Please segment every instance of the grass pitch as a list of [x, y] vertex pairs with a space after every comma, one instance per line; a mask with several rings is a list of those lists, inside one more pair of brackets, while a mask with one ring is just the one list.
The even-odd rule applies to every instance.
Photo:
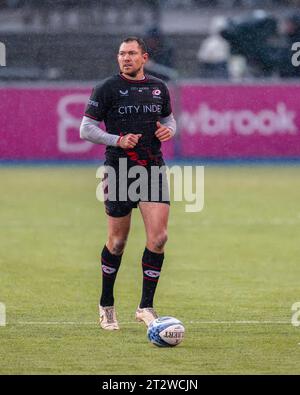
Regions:
[[300, 167], [206, 167], [205, 172], [205, 209], [200, 213], [185, 213], [183, 203], [174, 203], [172, 206], [165, 263], [156, 296], [156, 307], [160, 315], [172, 315], [182, 320], [186, 328], [186, 339], [176, 348], [160, 349], [148, 343], [144, 326], [134, 322], [134, 313], [140, 298], [142, 279], [140, 262], [145, 243], [143, 226], [138, 209], [134, 211], [131, 233], [117, 280], [115, 298], [121, 330], [113, 333], [104, 332], [97, 327], [97, 307], [101, 282], [99, 256], [106, 237], [106, 221], [102, 204], [95, 199], [96, 184], [96, 167], [0, 168], [1, 196], [0, 221], [0, 302], [5, 303], [7, 311], [7, 326], [0, 328], [0, 374], [252, 374], [300, 374], [300, 329], [291, 325], [292, 304], [300, 300], [299, 282], [300, 274]]

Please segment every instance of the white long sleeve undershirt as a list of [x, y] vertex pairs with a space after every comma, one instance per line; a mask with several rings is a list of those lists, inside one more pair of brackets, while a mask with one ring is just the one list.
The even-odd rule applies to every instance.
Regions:
[[120, 136], [111, 134], [102, 129], [98, 126], [99, 122], [90, 118], [86, 116], [84, 116], [81, 123], [80, 128], [80, 138], [91, 142], [97, 144], [103, 144], [113, 146], [117, 146], [117, 142]]
[[[113, 146], [117, 146], [117, 142], [120, 136], [108, 133], [102, 129], [98, 126], [99, 122], [88, 117], [84, 116], [81, 123], [80, 128], [80, 138], [91, 142], [97, 144], [101, 144]], [[176, 122], [172, 113], [168, 116], [160, 119], [161, 124], [166, 125], [172, 132], [173, 136], [176, 132]]]
[[161, 118], [160, 121], [160, 123], [168, 127], [172, 132], [172, 136], [174, 136], [176, 132], [176, 121], [173, 115], [173, 113], [172, 112], [169, 116]]

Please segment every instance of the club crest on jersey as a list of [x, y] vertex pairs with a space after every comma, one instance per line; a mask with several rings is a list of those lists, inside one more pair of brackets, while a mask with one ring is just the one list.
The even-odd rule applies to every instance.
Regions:
[[159, 96], [161, 93], [162, 92], [158, 89], [154, 89], [152, 92], [153, 95], [155, 96]]
[[152, 94], [153, 99], [161, 99], [160, 95], [161, 93], [162, 92], [158, 89], [153, 89]]
[[123, 96], [128, 96], [128, 90], [122, 91], [123, 90], [119, 90], [119, 91], [122, 97]]

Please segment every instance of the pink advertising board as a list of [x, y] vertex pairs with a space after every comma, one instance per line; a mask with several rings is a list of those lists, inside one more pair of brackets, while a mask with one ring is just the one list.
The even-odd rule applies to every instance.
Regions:
[[[105, 150], [103, 145], [96, 145], [80, 139], [79, 134], [79, 128], [84, 111], [91, 92], [92, 87], [84, 88], [55, 88], [43, 87], [30, 89], [18, 88], [0, 88], [1, 117], [0, 122], [0, 160], [10, 159], [49, 160], [68, 160], [103, 159]], [[164, 148], [165, 157], [170, 158], [173, 154], [173, 143], [165, 143]]]
[[182, 157], [235, 158], [243, 158], [300, 157], [300, 85], [282, 84], [284, 85], [223, 85], [215, 86], [185, 85], [181, 87], [181, 113], [179, 117], [181, 132], [180, 144]]
[[[178, 138], [180, 156], [187, 158], [197, 157], [220, 158], [241, 158], [300, 157], [300, 85], [285, 84], [277, 85], [216, 85], [182, 84], [177, 91], [180, 95], [177, 97], [179, 110], [176, 115], [180, 130]], [[79, 139], [79, 126], [92, 86], [82, 87], [46, 87], [23, 88], [19, 87], [0, 88], [1, 115], [0, 120], [0, 160], [10, 159], [51, 160], [68, 160], [103, 159], [104, 148]], [[174, 158], [174, 141], [162, 144], [166, 158]]]

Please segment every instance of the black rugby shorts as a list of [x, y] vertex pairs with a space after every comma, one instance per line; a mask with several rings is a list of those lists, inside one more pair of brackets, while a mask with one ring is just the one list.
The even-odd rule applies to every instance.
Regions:
[[126, 158], [121, 158], [124, 159], [121, 163], [117, 160], [105, 160], [105, 169], [102, 187], [103, 186], [105, 210], [108, 215], [114, 217], [122, 217], [128, 215], [134, 207], [135, 209], [141, 201], [157, 202], [170, 205], [169, 190], [167, 181], [165, 165], [163, 163], [161, 166], [155, 165], [140, 166]]

